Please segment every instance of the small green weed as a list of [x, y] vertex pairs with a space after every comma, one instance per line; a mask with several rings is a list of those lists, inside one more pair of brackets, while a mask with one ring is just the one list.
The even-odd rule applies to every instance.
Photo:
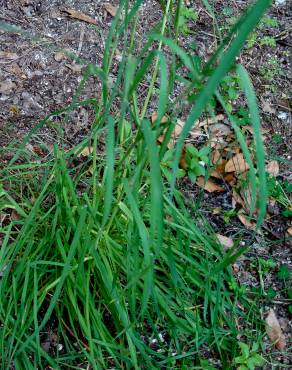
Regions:
[[192, 34], [195, 32], [190, 29], [189, 24], [190, 21], [196, 22], [198, 19], [198, 11], [197, 13], [194, 9], [186, 7], [183, 3], [182, 5], [179, 14], [178, 25], [178, 29], [180, 33], [184, 35]]
[[257, 343], [253, 343], [251, 350], [250, 348], [247, 344], [243, 342], [238, 342], [239, 346], [241, 350], [241, 355], [236, 357], [235, 358], [235, 364], [238, 365], [237, 370], [253, 370], [257, 367], [263, 365], [264, 361], [264, 359], [257, 353], [259, 349], [259, 347]]
[[273, 198], [285, 208], [282, 213], [283, 213], [283, 216], [288, 217], [292, 216], [291, 215], [292, 207], [292, 203], [290, 197], [289, 197], [292, 191], [291, 187], [291, 183], [287, 181], [281, 181], [277, 180], [274, 176], [267, 174], [267, 184], [268, 192], [269, 196]]
[[[192, 182], [195, 183], [198, 176], [205, 176], [206, 172], [206, 168], [210, 163], [209, 157], [210, 151], [209, 147], [205, 146], [198, 150], [197, 148], [190, 144], [187, 144], [185, 148], [184, 163], [184, 168], [179, 168], [177, 176], [182, 177], [187, 175]], [[169, 149], [165, 154], [162, 163], [162, 170], [168, 179], [170, 178], [171, 174], [170, 170], [172, 166], [174, 155], [173, 149]]]

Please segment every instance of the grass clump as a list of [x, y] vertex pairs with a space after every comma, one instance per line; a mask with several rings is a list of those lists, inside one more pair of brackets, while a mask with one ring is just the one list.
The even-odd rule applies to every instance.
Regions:
[[[214, 352], [225, 368], [232, 365], [238, 350], [237, 337], [249, 334], [240, 332], [237, 320], [247, 320], [251, 303], [240, 291], [229, 267], [244, 250], [236, 247], [225, 252], [207, 222], [194, 208], [195, 217], [190, 215], [192, 210], [175, 186], [176, 174], [184, 141], [193, 124], [206, 109], [211, 98], [215, 96], [224, 108], [224, 101], [220, 97], [220, 82], [232, 66], [250, 31], [255, 27], [268, 5], [268, 1], [258, 0], [241, 18], [207, 64], [199, 69], [192, 58], [170, 38], [179, 28], [178, 11], [170, 0], [166, 2], [160, 32], [150, 34], [143, 50], [136, 53], [134, 39], [135, 25], [141, 0], [129, 7], [128, 1], [122, 1], [108, 36], [102, 68], [89, 64], [71, 105], [62, 110], [66, 115], [81, 105], [88, 105], [96, 112], [90, 135], [76, 147], [66, 152], [57, 144], [49, 156], [36, 162], [25, 145], [51, 117], [62, 111], [54, 112], [42, 120], [18, 148], [7, 167], [1, 171], [0, 209], [4, 212], [17, 214], [2, 229], [0, 297], [0, 322], [1, 359], [3, 368], [31, 369], [48, 366], [55, 368], [81, 368], [85, 366], [95, 369], [120, 368], [181, 368], [210, 366], [204, 357]], [[190, 78], [186, 82], [184, 99], [188, 100], [192, 85], [196, 89], [189, 115], [176, 146], [171, 175], [168, 182], [162, 175], [160, 165], [176, 121], [180, 100], [172, 105], [169, 99], [179, 77], [179, 67], [183, 64], [188, 70]], [[246, 72], [241, 65], [236, 68], [254, 122], [258, 167], [254, 168], [242, 135], [235, 122], [231, 122], [249, 164], [255, 206], [258, 186], [265, 190], [264, 153], [259, 134], [259, 122], [254, 93]], [[101, 99], [79, 100], [82, 90], [91, 76], [99, 77], [103, 86]], [[108, 76], [118, 42], [123, 44], [122, 59], [114, 85], [109, 86]], [[145, 101], [141, 105], [137, 93], [140, 82], [144, 80], [148, 68], [153, 71]], [[170, 116], [164, 143], [159, 147], [155, 141], [162, 131], [159, 123], [166, 112]], [[158, 100], [157, 124], [150, 124], [148, 106], [151, 99]], [[260, 225], [265, 211], [263, 196], [260, 200]], [[91, 148], [83, 160], [76, 160], [85, 147]], [[112, 106], [119, 101], [119, 115], [112, 116]], [[169, 65], [164, 50], [165, 46], [173, 56]], [[160, 84], [157, 97], [154, 93], [158, 80]], [[13, 150], [8, 147], [2, 149], [2, 153]], [[157, 50], [150, 49], [158, 43]]]

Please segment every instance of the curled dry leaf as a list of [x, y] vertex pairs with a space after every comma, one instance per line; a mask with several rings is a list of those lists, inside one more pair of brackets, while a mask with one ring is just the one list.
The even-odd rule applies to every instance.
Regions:
[[273, 309], [272, 310], [271, 308], [265, 321], [266, 323], [266, 330], [268, 335], [270, 339], [275, 345], [276, 348], [281, 351], [285, 348], [286, 344], [284, 335], [282, 331], [278, 320]]
[[98, 24], [96, 20], [93, 18], [79, 11], [70, 8], [66, 8], [62, 10], [68, 14], [70, 18], [73, 18], [78, 20], [83, 21], [87, 23], [96, 25]]
[[205, 181], [204, 177], [200, 176], [201, 177], [197, 177], [196, 182], [196, 184], [208, 192], [212, 193], [213, 192], [224, 192], [225, 190], [214, 182], [215, 181], [209, 180]]
[[242, 153], [239, 153], [234, 156], [226, 163], [225, 168], [225, 172], [232, 172], [241, 173], [247, 171], [249, 168], [249, 166], [247, 162], [246, 162]]
[[275, 177], [277, 177], [279, 173], [279, 165], [278, 161], [274, 160], [270, 160], [266, 166], [266, 172], [267, 172], [271, 175]]
[[216, 236], [218, 239], [220, 243], [221, 244], [226, 248], [232, 248], [234, 244], [232, 239], [228, 237], [224, 236], [220, 234], [216, 234]]
[[117, 7], [113, 6], [112, 4], [106, 3], [105, 2], [104, 7], [109, 14], [113, 17], [115, 17], [117, 13]]
[[256, 228], [256, 223], [254, 221], [250, 220], [248, 216], [244, 213], [239, 211], [238, 213], [238, 217], [241, 222], [247, 229], [251, 230], [255, 230]]

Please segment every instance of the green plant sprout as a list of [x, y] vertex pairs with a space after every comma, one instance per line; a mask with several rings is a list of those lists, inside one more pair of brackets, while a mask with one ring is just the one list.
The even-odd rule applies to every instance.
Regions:
[[241, 350], [241, 355], [236, 357], [235, 358], [235, 364], [238, 365], [237, 370], [252, 370], [256, 369], [256, 367], [263, 365], [264, 361], [264, 359], [257, 353], [259, 348], [257, 342], [253, 343], [251, 350], [250, 348], [247, 344], [243, 342], [239, 342], [238, 344]]

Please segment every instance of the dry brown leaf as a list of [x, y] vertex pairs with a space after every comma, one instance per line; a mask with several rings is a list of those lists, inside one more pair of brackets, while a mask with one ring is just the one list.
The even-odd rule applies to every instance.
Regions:
[[276, 111], [271, 105], [269, 102], [262, 100], [262, 108], [263, 112], [269, 113], [270, 114], [274, 114]]
[[[248, 125], [244, 126], [243, 125], [244, 129], [246, 129], [248, 131], [252, 134], [254, 134], [254, 128], [252, 126]], [[270, 132], [271, 130], [269, 129], [261, 128], [261, 134], [264, 135]]]
[[78, 20], [83, 21], [87, 23], [96, 25], [98, 24], [96, 20], [93, 18], [79, 11], [70, 8], [66, 8], [62, 10], [67, 13], [69, 16], [70, 17]]
[[21, 219], [21, 216], [13, 209], [11, 213], [11, 216], [10, 217], [12, 221], [17, 221]]
[[201, 129], [200, 128], [196, 128], [196, 127], [192, 129], [189, 133], [190, 137], [194, 139], [202, 136], [203, 134]]
[[238, 193], [233, 189], [232, 196], [232, 207], [235, 208], [237, 204], [242, 205], [240, 206], [245, 207], [245, 205], [244, 201]]
[[73, 71], [75, 73], [80, 73], [82, 69], [82, 66], [78, 64], [66, 64], [66, 67]]
[[218, 137], [219, 136], [226, 136], [230, 135], [232, 131], [231, 130], [229, 126], [221, 123], [217, 123], [210, 126], [211, 135], [214, 136]]
[[278, 320], [273, 309], [270, 309], [268, 316], [266, 318], [266, 330], [269, 337], [272, 343], [273, 342], [274, 343], [276, 348], [281, 351], [285, 348], [286, 344], [284, 335], [282, 331]]
[[93, 147], [89, 146], [85, 147], [80, 153], [79, 152], [77, 156], [80, 157], [88, 157], [93, 151]]
[[255, 230], [256, 226], [256, 224], [255, 222], [250, 220], [246, 214], [242, 212], [238, 212], [238, 217], [241, 222], [247, 229], [251, 230]]
[[221, 154], [219, 150], [215, 149], [212, 153], [211, 157], [212, 161], [212, 164], [215, 165], [220, 164]]
[[236, 184], [237, 180], [233, 174], [234, 173], [230, 173], [224, 176], [224, 181], [225, 181], [231, 185], [234, 186]]
[[289, 227], [287, 230], [288, 235], [292, 236], [292, 227]]
[[244, 172], [249, 169], [249, 166], [247, 162], [246, 162], [242, 153], [239, 153], [234, 156], [226, 163], [225, 167], [225, 171], [226, 173], [231, 172], [241, 173]]
[[[0, 51], [0, 63], [4, 63], [8, 61], [6, 60], [10, 61], [18, 59], [18, 55], [16, 53], [12, 52], [4, 51]], [[4, 59], [4, 61], [1, 61], [1, 59]]]
[[217, 123], [219, 121], [225, 120], [223, 119], [225, 118], [223, 114], [220, 114], [212, 118], [208, 118], [202, 121], [200, 121], [194, 125], [196, 126], [198, 125], [200, 127], [213, 124]]
[[[155, 123], [157, 119], [157, 112], [153, 112], [151, 116], [151, 119], [152, 123]], [[163, 116], [160, 123], [163, 124], [167, 122], [168, 120], [167, 116]]]
[[182, 120], [178, 119], [177, 118], [177, 122], [176, 124], [173, 133], [172, 131], [172, 136], [173, 138], [177, 138], [181, 133], [184, 125], [184, 122]]
[[16, 87], [16, 84], [9, 79], [6, 80], [2, 82], [0, 82], [0, 93], [7, 94], [11, 93]]
[[200, 176], [201, 177], [197, 177], [196, 182], [196, 184], [208, 192], [212, 193], [213, 192], [224, 192], [225, 190], [214, 182], [215, 181], [209, 180], [205, 181], [204, 177]]
[[211, 177], [219, 179], [222, 179], [222, 176], [216, 169], [212, 171], [210, 175]]
[[20, 76], [20, 78], [25, 79], [27, 78], [25, 74], [23, 72], [19, 65], [15, 62], [11, 63], [11, 64], [9, 69], [11, 73], [15, 75]]
[[234, 244], [232, 239], [228, 237], [224, 236], [220, 234], [216, 234], [216, 236], [221, 244], [226, 248], [232, 248]]
[[65, 52], [60, 51], [58, 52], [56, 52], [54, 56], [55, 61], [59, 62], [65, 59], [66, 57], [64, 53]]
[[267, 172], [271, 175], [275, 177], [277, 177], [279, 173], [279, 164], [277, 160], [271, 160], [271, 162], [270, 160], [266, 166], [266, 172]]
[[115, 17], [117, 13], [117, 7], [113, 6], [112, 4], [106, 3], [105, 2], [104, 7], [109, 14], [113, 17]]

